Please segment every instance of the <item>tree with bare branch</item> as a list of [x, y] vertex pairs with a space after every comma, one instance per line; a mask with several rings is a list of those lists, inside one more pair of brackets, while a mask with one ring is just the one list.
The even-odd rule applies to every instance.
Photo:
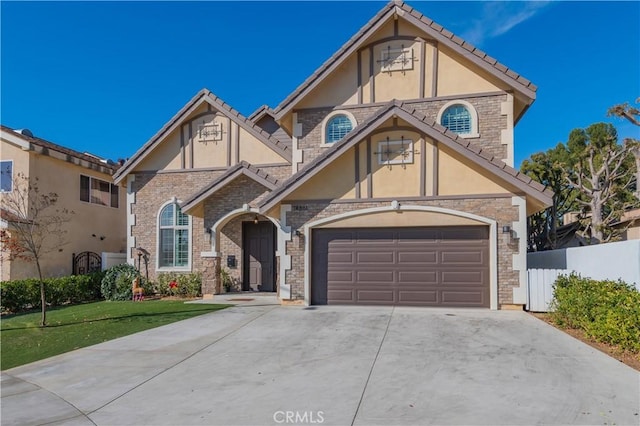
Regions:
[[0, 204], [9, 226], [0, 231], [1, 255], [10, 259], [21, 259], [35, 264], [40, 282], [41, 310], [41, 326], [46, 327], [46, 291], [42, 268], [42, 262], [49, 254], [59, 251], [66, 242], [66, 233], [65, 224], [71, 220], [72, 211], [58, 206], [59, 196], [54, 192], [44, 193], [39, 188], [37, 178], [30, 179], [23, 174], [17, 174], [12, 181], [12, 191], [2, 193]]
[[584, 209], [583, 221], [585, 228], [584, 235], [593, 243], [609, 242], [617, 237], [617, 231], [610, 226], [618, 220], [624, 211], [636, 205], [639, 201], [631, 194], [636, 181], [633, 152], [638, 146], [637, 142], [629, 139], [619, 144], [616, 130], [613, 125], [605, 123], [596, 123], [585, 129], [574, 129], [570, 134], [567, 147], [573, 159], [572, 164], [563, 166], [566, 181], [570, 187], [576, 189], [581, 195], [575, 200]]
[[[631, 123], [637, 126], [640, 126], [640, 108], [632, 106], [627, 103], [615, 105], [608, 110], [608, 116], [616, 116], [627, 120]], [[636, 143], [636, 147], [631, 151], [635, 158], [636, 166], [636, 187], [635, 196], [640, 200], [640, 145], [638, 140], [631, 140]], [[640, 98], [636, 98], [636, 104], [640, 104]]]

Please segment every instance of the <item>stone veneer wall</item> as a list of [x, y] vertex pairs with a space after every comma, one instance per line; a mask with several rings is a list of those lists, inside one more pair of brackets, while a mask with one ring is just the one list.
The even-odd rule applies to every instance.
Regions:
[[[400, 204], [441, 207], [474, 214], [496, 220], [498, 224], [498, 230], [504, 225], [509, 225], [518, 220], [518, 208], [511, 205], [511, 197], [497, 198], [440, 200], [408, 201]], [[293, 229], [300, 229], [307, 223], [339, 214], [367, 208], [389, 206], [390, 202], [326, 203], [319, 203], [311, 201], [305, 204], [308, 209], [290, 212], [287, 217], [287, 224]], [[518, 243], [511, 240], [509, 234], [498, 233], [498, 247], [497, 251], [498, 269], [498, 301], [499, 305], [512, 303], [513, 288], [519, 286], [519, 276], [517, 271], [513, 271], [512, 264], [512, 255], [518, 252]], [[286, 272], [286, 282], [291, 285], [291, 299], [304, 300], [304, 254], [305, 246], [304, 237], [298, 237], [294, 235], [291, 242], [287, 242], [287, 254], [292, 255], [292, 269]]]
[[[135, 224], [131, 228], [137, 246], [143, 247], [150, 252], [149, 273], [150, 279], [156, 279], [157, 249], [157, 216], [161, 206], [175, 197], [181, 202], [223, 174], [225, 170], [207, 171], [186, 171], [182, 172], [164, 173], [137, 173], [131, 189], [136, 193], [135, 202], [132, 206], [132, 212], [135, 216]], [[244, 176], [240, 176], [205, 202], [205, 218], [191, 216], [192, 226], [192, 251], [191, 256], [192, 272], [200, 271], [205, 275], [211, 265], [206, 259], [201, 257], [201, 252], [211, 251], [211, 240], [205, 229], [210, 227], [222, 216], [246, 203], [253, 204], [260, 198], [265, 196], [268, 191], [265, 187]], [[234, 220], [223, 228], [223, 233], [229, 233], [230, 237], [221, 237], [221, 243], [231, 248], [235, 233], [241, 232], [241, 220], [236, 224]], [[292, 168], [288, 165], [264, 168], [266, 172], [280, 179], [284, 179], [290, 175]], [[135, 257], [135, 250], [129, 248]], [[231, 249], [231, 255], [238, 252]], [[222, 267], [226, 267], [226, 254], [225, 263]]]
[[[507, 100], [507, 94], [494, 94], [479, 96], [458, 98], [468, 102], [474, 106], [477, 111], [479, 124], [478, 129], [480, 137], [467, 139], [472, 143], [496, 156], [500, 159], [507, 158], [507, 147], [501, 143], [501, 130], [507, 129], [507, 116], [501, 114], [501, 103]], [[333, 108], [322, 108], [296, 111], [298, 115], [298, 120], [302, 125], [302, 136], [298, 141], [298, 147], [303, 150], [303, 165], [309, 163], [329, 147], [321, 147], [322, 122], [327, 115], [335, 110], [341, 109], [340, 105]], [[443, 106], [452, 100], [448, 98], [444, 99], [426, 100], [418, 102], [406, 102], [413, 107], [435, 121], [438, 113]], [[343, 108], [354, 115], [358, 123], [361, 123], [383, 106], [369, 106], [365, 105], [356, 108], [350, 107]]]

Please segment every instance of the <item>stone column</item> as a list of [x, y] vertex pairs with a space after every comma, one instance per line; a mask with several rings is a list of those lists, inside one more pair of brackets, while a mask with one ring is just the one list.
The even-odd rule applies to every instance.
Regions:
[[214, 294], [220, 294], [222, 289], [220, 257], [205, 257], [203, 260], [202, 287], [203, 299], [212, 299]]

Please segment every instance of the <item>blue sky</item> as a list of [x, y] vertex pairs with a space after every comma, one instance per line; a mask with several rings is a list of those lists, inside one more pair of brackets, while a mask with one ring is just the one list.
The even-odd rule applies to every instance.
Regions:
[[[113, 159], [129, 157], [160, 128], [201, 88], [206, 87], [247, 116], [263, 103], [275, 107], [386, 3], [378, 2], [14, 2], [1, 1], [1, 90], [0, 121], [11, 128], [30, 128], [36, 135], [80, 151], [87, 151]], [[408, 3], [437, 22], [477, 46], [538, 85], [537, 100], [516, 127], [516, 166], [531, 154], [566, 140], [571, 129], [602, 121], [614, 121], [621, 137], [640, 138], [640, 129], [620, 120], [605, 117], [608, 106], [640, 98], [640, 2], [412, 2]]]

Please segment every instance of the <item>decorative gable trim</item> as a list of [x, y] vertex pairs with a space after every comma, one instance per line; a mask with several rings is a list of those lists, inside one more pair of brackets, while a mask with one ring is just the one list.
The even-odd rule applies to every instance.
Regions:
[[226, 172], [207, 186], [189, 197], [180, 205], [183, 212], [187, 213], [208, 198], [223, 188], [238, 177], [243, 175], [255, 181], [270, 190], [274, 190], [277, 186], [279, 182], [276, 178], [270, 175], [263, 170], [252, 165], [244, 161], [232, 167]]
[[395, 16], [401, 17], [426, 33], [439, 43], [451, 49], [488, 72], [511, 87], [526, 99], [526, 103], [530, 104], [535, 100], [537, 87], [531, 82], [475, 47], [433, 21], [402, 1], [395, 0], [390, 2], [386, 5], [346, 43], [274, 109], [275, 117], [278, 120], [292, 110], [295, 104], [314, 89], [349, 57], [361, 47], [365, 40], [375, 33], [380, 27]]
[[443, 144], [464, 157], [517, 188], [526, 194], [546, 205], [551, 205], [553, 192], [549, 189], [509, 166], [489, 153], [484, 151], [412, 108], [397, 100], [393, 100], [353, 130], [333, 147], [317, 157], [302, 170], [288, 179], [261, 202], [260, 208], [261, 212], [269, 210], [316, 174], [335, 159], [368, 136], [375, 132], [377, 128], [388, 120], [396, 117], [402, 119], [429, 137]]
[[286, 145], [270, 135], [249, 119], [245, 117], [207, 89], [202, 89], [180, 110], [148, 141], [136, 152], [114, 176], [114, 180], [116, 184], [120, 183], [125, 177], [129, 173], [161, 143], [164, 137], [177, 129], [188, 116], [204, 103], [208, 103], [221, 113], [264, 144], [284, 158], [287, 162], [291, 163], [291, 150]]

